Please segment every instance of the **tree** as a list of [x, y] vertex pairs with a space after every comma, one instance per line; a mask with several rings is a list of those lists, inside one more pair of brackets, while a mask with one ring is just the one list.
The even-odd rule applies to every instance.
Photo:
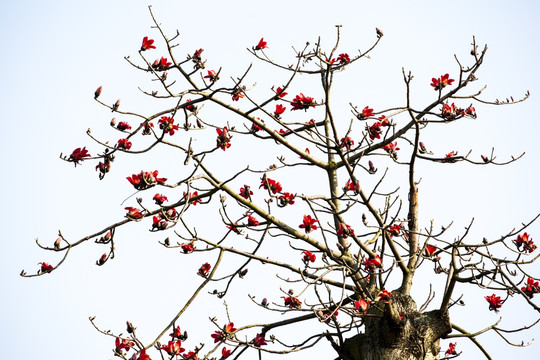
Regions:
[[[146, 350], [156, 345], [160, 352], [173, 358], [234, 357], [256, 351], [295, 351], [329, 340], [341, 359], [393, 359], [440, 358], [439, 339], [454, 336], [453, 329], [472, 340], [490, 358], [475, 336], [451, 322], [450, 309], [461, 301], [453, 292], [458, 283], [487, 287], [486, 306], [496, 312], [513, 294], [538, 312], [532, 299], [540, 288], [529, 270], [536, 247], [526, 229], [535, 219], [497, 239], [468, 239], [470, 226], [456, 239], [448, 236], [449, 226], [426, 222], [418, 216], [420, 177], [415, 171], [422, 160], [447, 166], [460, 161], [478, 165], [503, 165], [519, 158], [498, 162], [494, 153], [475, 158], [469, 153], [463, 156], [452, 150], [443, 156], [430, 152], [428, 128], [477, 118], [473, 102], [505, 105], [527, 99], [488, 102], [481, 97], [483, 89], [471, 90], [488, 48], [479, 49], [473, 40], [470, 62], [464, 66], [458, 59], [459, 74], [433, 77], [434, 97], [421, 107], [411, 106], [411, 73], [403, 72], [407, 104], [376, 111], [365, 104], [351, 104], [347, 111], [333, 105], [338, 102], [331, 92], [334, 80], [371, 53], [384, 35], [377, 28], [371, 48], [354, 56], [339, 51], [339, 26], [334, 49], [323, 49], [318, 42], [295, 52], [295, 64], [283, 65], [270, 58], [263, 38], [249, 52], [287, 77], [265, 89], [248, 85], [251, 66], [239, 77], [225, 81], [221, 69], [208, 69], [203, 49], [196, 49], [180, 60], [177, 48], [178, 34], [169, 39], [156, 20], [168, 54], [151, 61], [154, 40], [144, 37], [137, 62], [127, 58], [132, 66], [152, 77], [159, 86], [142, 92], [151, 97], [168, 102], [169, 106], [148, 116], [123, 110], [120, 101], [104, 101], [101, 87], [93, 94], [97, 102], [116, 113], [111, 125], [121, 136], [113, 145], [87, 134], [105, 149], [93, 158], [84, 146], [61, 158], [76, 165], [97, 159], [96, 171], [103, 180], [124, 154], [163, 154], [159, 148], [168, 147], [168, 158], [176, 165], [181, 154], [185, 172], [172, 181], [162, 177], [163, 169], [144, 169], [126, 177], [137, 192], [137, 205], [126, 206], [126, 218], [74, 242], [60, 234], [54, 245], [40, 247], [65, 254], [90, 240], [109, 249], [97, 262], [100, 267], [114, 258], [117, 230], [132, 222], [141, 222], [158, 234], [171, 229], [160, 245], [192, 256], [200, 252], [205, 259], [195, 271], [203, 279], [193, 296], [154, 340], [139, 339], [132, 324], [127, 325], [128, 336], [103, 332], [115, 337], [114, 353], [120, 357], [146, 359]], [[187, 342], [187, 336], [177, 325], [185, 311], [209, 284], [216, 283], [213, 295], [224, 299], [245, 276], [260, 276], [256, 270], [270, 266], [277, 268], [282, 278], [283, 295], [267, 300], [252, 294], [253, 305], [275, 313], [273, 320], [259, 324], [240, 324], [234, 319], [212, 319], [218, 330], [200, 346]], [[433, 295], [419, 308], [411, 296], [413, 280], [427, 271], [432, 263], [436, 279], [445, 278], [444, 293], [435, 300]], [[292, 342], [275, 334], [283, 327], [308, 323], [322, 323]], [[54, 266], [42, 261], [38, 276], [52, 272], [63, 263]], [[230, 121], [210, 115], [213, 107], [220, 108]], [[443, 354], [450, 357], [459, 354], [453, 343]], [[406, 190], [390, 189], [400, 175], [405, 181], [397, 180]], [[487, 329], [505, 337], [504, 330], [494, 325]], [[204, 207], [204, 219], [193, 219], [192, 215]], [[311, 80], [298, 79], [302, 75], [317, 79], [318, 89]], [[217, 220], [211, 213], [212, 204], [218, 206]], [[539, 321], [532, 321], [519, 330], [529, 328]], [[218, 226], [224, 230], [215, 241]], [[184, 131], [192, 136], [188, 138], [178, 136]]]

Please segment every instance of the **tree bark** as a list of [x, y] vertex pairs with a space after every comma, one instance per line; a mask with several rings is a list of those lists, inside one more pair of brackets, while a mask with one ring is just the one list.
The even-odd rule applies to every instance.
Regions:
[[393, 291], [390, 303], [385, 304], [379, 303], [372, 305], [365, 316], [365, 332], [345, 340], [342, 346], [337, 349], [340, 360], [434, 360], [439, 359], [440, 346], [439, 339], [451, 332], [451, 325], [447, 310], [443, 312], [437, 310], [421, 313], [417, 312], [417, 307], [413, 299], [407, 295], [403, 295]]

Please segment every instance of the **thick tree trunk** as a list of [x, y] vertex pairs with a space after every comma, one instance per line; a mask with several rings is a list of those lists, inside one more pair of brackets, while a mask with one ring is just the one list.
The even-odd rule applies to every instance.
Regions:
[[440, 346], [439, 339], [451, 331], [451, 326], [447, 311], [443, 313], [437, 310], [424, 313], [419, 313], [413, 299], [409, 296], [403, 296], [397, 293], [392, 293], [391, 302], [386, 304], [373, 305], [365, 316], [365, 333], [359, 334], [346, 340], [341, 348], [336, 349], [342, 360], [430, 360], [439, 359]]

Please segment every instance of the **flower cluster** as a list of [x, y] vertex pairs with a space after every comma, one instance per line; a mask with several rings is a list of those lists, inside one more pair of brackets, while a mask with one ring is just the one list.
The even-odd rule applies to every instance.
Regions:
[[152, 67], [154, 70], [159, 71], [163, 71], [168, 69], [172, 64], [171, 62], [168, 62], [167, 58], [162, 57], [159, 59], [157, 59], [153, 62]]
[[165, 178], [158, 178], [158, 171], [156, 170], [152, 172], [144, 172], [142, 171], [138, 174], [134, 174], [126, 179], [133, 185], [136, 190], [143, 190], [151, 187], [157, 184], [164, 184], [167, 179]]
[[391, 293], [388, 291], [384, 289], [376, 296], [375, 301], [376, 299], [376, 301], [388, 303], [390, 301], [391, 297]]
[[359, 190], [359, 186], [355, 185], [351, 180], [350, 178], [346, 183], [344, 189], [345, 192], [350, 191], [354, 191], [355, 193], [358, 188]]
[[436, 91], [441, 90], [445, 87], [451, 85], [455, 80], [449, 78], [449, 74], [445, 74], [438, 78], [432, 78], [432, 83], [430, 84]]
[[167, 133], [171, 136], [175, 134], [173, 133], [179, 129], [177, 125], [174, 124], [174, 119], [170, 117], [166, 116], [162, 116], [158, 121], [159, 127], [161, 129], [167, 134]]
[[397, 160], [398, 155], [397, 154], [397, 150], [399, 150], [401, 149], [397, 147], [397, 142], [393, 142], [395, 143], [390, 143], [383, 146], [382, 149], [383, 150], [387, 152], [394, 160]]
[[76, 148], [72, 153], [70, 156], [68, 161], [74, 162], [75, 166], [86, 157], [90, 157], [91, 156], [88, 152], [85, 146], [82, 148]]
[[178, 216], [178, 214], [175, 208], [172, 208], [165, 211], [166, 212], [162, 212], [157, 216], [153, 216], [153, 221], [152, 230], [156, 230], [157, 231], [166, 229], [168, 225], [168, 221], [170, 220], [175, 221]]
[[124, 139], [119, 139], [117, 143], [117, 148], [123, 150], [127, 150], [131, 149], [132, 145], [132, 143], [126, 138], [122, 138]]
[[369, 108], [369, 106], [366, 106], [362, 111], [357, 114], [357, 118], [360, 120], [363, 120], [369, 117], [373, 116], [373, 109]]
[[314, 107], [315, 105], [314, 99], [312, 97], [308, 97], [300, 93], [291, 101], [292, 109], [290, 110], [306, 110], [310, 107]]
[[281, 98], [285, 97], [288, 93], [284, 92], [284, 91], [281, 87], [277, 87], [276, 92], [277, 97]]
[[401, 225], [399, 224], [395, 224], [393, 225], [388, 227], [386, 230], [391, 236], [399, 236], [401, 233]]
[[282, 187], [280, 183], [267, 177], [265, 173], [261, 179], [261, 184], [259, 188], [263, 188], [266, 190], [268, 190], [274, 194], [275, 194], [282, 191]]
[[222, 149], [224, 151], [231, 146], [230, 142], [230, 138], [227, 127], [222, 128], [224, 129], [216, 129], [217, 134], [218, 134], [216, 142], [218, 147]]
[[[131, 130], [132, 128], [129, 124], [129, 123], [122, 121], [121, 121], [117, 124], [116, 128], [121, 131]], [[111, 125], [113, 125], [113, 121], [111, 121]], [[114, 118], [113, 120], [115, 120]]]
[[489, 310], [492, 311], [498, 312], [498, 310], [502, 305], [504, 301], [502, 301], [500, 297], [495, 295], [495, 294], [490, 295], [492, 296], [485, 296], [486, 301], [489, 303]]
[[525, 232], [523, 235], [518, 235], [516, 239], [514, 240], [513, 241], [519, 251], [522, 251], [521, 247], [523, 247], [523, 251], [525, 252], [532, 253], [537, 247], [531, 239], [529, 234]]
[[521, 289], [529, 298], [533, 298], [534, 294], [539, 293], [540, 293], [540, 287], [539, 282], [534, 279], [530, 277], [529, 276], [525, 285], [527, 285], [521, 288]]
[[265, 342], [265, 337], [260, 335], [258, 332], [253, 340], [253, 345], [257, 347], [264, 346], [262, 345], [267, 345], [266, 340]]
[[300, 309], [302, 304], [300, 300], [298, 298], [291, 296], [285, 297], [281, 296], [283, 297], [285, 306], [288, 306], [291, 310], [292, 308], [299, 309]]
[[232, 95], [232, 99], [233, 101], [237, 101], [241, 98], [244, 98], [245, 96], [243, 92], [245, 89], [245, 87], [241, 87], [237, 86], [233, 91], [231, 95]]
[[303, 228], [307, 234], [308, 233], [312, 231], [317, 229], [317, 227], [316, 223], [320, 221], [311, 217], [310, 215], [304, 215], [303, 218], [303, 223], [299, 225], [299, 228]]
[[445, 355], [457, 355], [456, 347], [456, 343], [449, 343], [448, 349], [446, 350]]
[[373, 271], [374, 269], [382, 266], [382, 260], [379, 255], [376, 255], [375, 258], [367, 257], [365, 259], [363, 264], [366, 271]]

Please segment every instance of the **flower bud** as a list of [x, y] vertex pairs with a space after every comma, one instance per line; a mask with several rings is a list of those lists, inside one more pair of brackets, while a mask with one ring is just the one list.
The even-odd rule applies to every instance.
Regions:
[[376, 28], [376, 33], [378, 38], [381, 38], [383, 36], [383, 32], [378, 28]]
[[110, 122], [110, 125], [113, 127], [117, 126], [116, 125], [116, 119], [117, 118], [113, 117]]
[[60, 247], [61, 242], [62, 238], [60, 237], [59, 237], [55, 240], [54, 244], [54, 248], [57, 249], [61, 248]]
[[113, 112], [118, 110], [120, 103], [120, 99], [119, 99], [113, 104], [112, 109]]
[[107, 260], [107, 255], [105, 252], [96, 263], [100, 266], [104, 264]]
[[268, 305], [268, 302], [266, 298], [263, 298], [261, 302], [261, 305], [265, 307], [269, 306]]
[[127, 321], [126, 322], [127, 328], [127, 332], [130, 334], [132, 334], [136, 328], [135, 328], [131, 322]]
[[94, 94], [94, 98], [97, 99], [100, 95], [102, 91], [102, 86], [99, 86], [96, 90]]

